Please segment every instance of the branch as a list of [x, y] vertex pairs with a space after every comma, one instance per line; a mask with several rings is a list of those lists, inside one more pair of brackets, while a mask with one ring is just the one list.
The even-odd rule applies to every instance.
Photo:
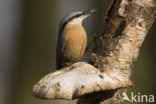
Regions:
[[47, 75], [43, 78], [33, 87], [32, 91], [35, 96], [40, 98], [47, 99], [73, 99], [78, 98], [78, 104], [96, 104], [100, 103], [105, 104], [122, 104], [122, 94], [125, 90], [126, 87], [132, 86], [132, 83], [129, 78], [131, 74], [133, 64], [138, 57], [140, 48], [151, 26], [154, 21], [156, 14], [156, 6], [154, 0], [114, 0], [114, 1], [107, 15], [106, 22], [104, 26], [104, 30], [101, 34], [96, 36], [95, 43], [92, 54], [90, 58], [89, 64], [84, 62], [80, 62], [76, 63], [71, 66], [55, 72], [51, 73]]

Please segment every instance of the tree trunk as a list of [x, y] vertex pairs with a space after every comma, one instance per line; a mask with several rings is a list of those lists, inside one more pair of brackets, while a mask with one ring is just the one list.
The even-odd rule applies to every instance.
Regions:
[[[142, 44], [151, 26], [154, 21], [156, 14], [156, 5], [154, 0], [114, 0], [114, 2], [108, 12], [105, 25], [104, 25], [102, 33], [96, 37], [95, 44], [92, 55], [90, 59], [90, 63], [101, 70], [102, 71], [106, 73], [110, 73], [115, 70], [120, 71], [122, 76], [124, 73], [124, 76], [129, 78], [132, 72], [133, 63], [135, 62], [139, 54], [139, 51]], [[78, 99], [78, 104], [123, 104], [122, 99], [123, 95], [122, 94], [127, 90], [124, 88], [120, 89], [113, 90], [105, 91], [104, 91], [93, 93], [83, 96]]]

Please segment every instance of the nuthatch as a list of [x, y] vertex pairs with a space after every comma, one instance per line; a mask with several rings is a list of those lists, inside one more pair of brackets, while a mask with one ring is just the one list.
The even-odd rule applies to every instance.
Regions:
[[86, 49], [87, 39], [87, 35], [85, 30], [83, 26], [82, 25], [83, 20], [92, 14], [96, 10], [88, 10], [90, 11], [82, 12], [75, 12], [71, 13], [63, 18], [60, 23], [59, 28], [58, 39], [57, 43], [56, 56], [56, 69], [59, 69], [70, 65], [80, 60], [84, 53]]

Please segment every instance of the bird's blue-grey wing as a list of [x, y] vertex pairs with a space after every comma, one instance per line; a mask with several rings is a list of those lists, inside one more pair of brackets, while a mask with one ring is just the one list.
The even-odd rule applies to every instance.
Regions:
[[65, 39], [65, 34], [64, 30], [62, 31], [60, 27], [59, 32], [57, 43], [56, 56], [56, 68], [59, 69], [57, 68], [61, 67], [61, 61], [63, 56], [63, 52], [65, 45], [66, 37]]

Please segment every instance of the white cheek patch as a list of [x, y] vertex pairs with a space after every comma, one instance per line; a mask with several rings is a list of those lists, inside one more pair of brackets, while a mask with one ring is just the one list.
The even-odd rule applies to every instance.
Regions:
[[69, 24], [73, 25], [78, 24], [82, 24], [82, 22], [86, 17], [87, 16], [83, 16], [76, 18], [69, 22]]

